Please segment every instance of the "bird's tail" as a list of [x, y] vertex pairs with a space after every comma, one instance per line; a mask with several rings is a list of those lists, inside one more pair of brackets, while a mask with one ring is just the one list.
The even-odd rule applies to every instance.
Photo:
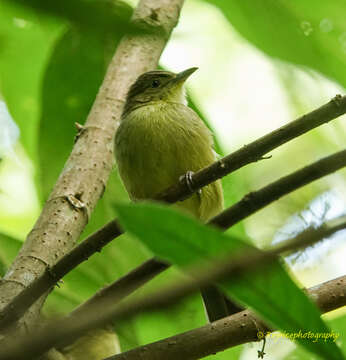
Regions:
[[212, 285], [201, 289], [201, 292], [206, 312], [207, 317], [209, 322], [213, 322], [222, 318], [226, 317], [243, 310], [243, 308], [239, 306], [229, 299], [215, 286]]

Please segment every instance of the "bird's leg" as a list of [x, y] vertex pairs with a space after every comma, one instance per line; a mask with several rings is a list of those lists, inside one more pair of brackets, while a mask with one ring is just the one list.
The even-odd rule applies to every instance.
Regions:
[[180, 183], [181, 182], [185, 182], [187, 186], [191, 192], [192, 193], [197, 192], [198, 195], [201, 195], [202, 191], [201, 189], [195, 190], [194, 191], [194, 186], [192, 177], [194, 173], [193, 171], [188, 171], [183, 175], [179, 178]]

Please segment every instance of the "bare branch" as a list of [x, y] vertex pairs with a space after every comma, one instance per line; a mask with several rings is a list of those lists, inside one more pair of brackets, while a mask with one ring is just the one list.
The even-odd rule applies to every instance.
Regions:
[[[27, 360], [38, 356], [57, 344], [66, 341], [72, 341], [81, 336], [84, 332], [108, 323], [112, 320], [124, 319], [146, 311], [155, 310], [169, 306], [205, 286], [215, 282], [239, 276], [239, 272], [257, 269], [261, 265], [276, 261], [279, 254], [295, 249], [305, 247], [338, 231], [346, 228], [346, 217], [342, 217], [322, 226], [317, 229], [309, 229], [290, 240], [267, 251], [262, 251], [254, 249], [243, 254], [216, 261], [202, 268], [193, 269], [189, 272], [189, 276], [184, 279], [164, 287], [143, 297], [115, 306], [112, 298], [106, 297], [93, 302], [74, 314], [61, 319], [52, 321], [41, 329], [17, 340], [8, 340], [0, 349], [0, 360]], [[338, 304], [346, 304], [346, 298], [341, 296], [340, 300], [333, 303]], [[342, 289], [344, 294], [344, 286]]]
[[[126, 37], [121, 41], [111, 62], [102, 85], [83, 129], [79, 134], [78, 139], [66, 164], [39, 218], [21, 250], [8, 272], [0, 284], [0, 308], [4, 308], [17, 295], [37, 278], [45, 273], [50, 273], [48, 268], [70, 251], [75, 244], [85, 226], [92, 211], [103, 192], [113, 165], [113, 139], [122, 111], [124, 100], [129, 87], [140, 74], [156, 67], [159, 58], [171, 31], [178, 21], [179, 13], [184, 0], [141, 0], [134, 13], [132, 21], [138, 26], [142, 25], [147, 29], [161, 30], [137, 34], [132, 34]], [[27, 326], [34, 322], [46, 296], [42, 296], [39, 301], [26, 312], [25, 320]], [[46, 287], [42, 294], [50, 288]]]

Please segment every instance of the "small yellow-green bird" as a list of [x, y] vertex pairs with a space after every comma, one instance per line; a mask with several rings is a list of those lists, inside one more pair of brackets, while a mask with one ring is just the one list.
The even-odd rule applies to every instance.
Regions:
[[[189, 184], [191, 173], [209, 165], [216, 160], [211, 133], [199, 117], [187, 104], [184, 88], [185, 81], [198, 68], [191, 68], [177, 74], [165, 71], [152, 71], [142, 74], [131, 87], [128, 93], [120, 125], [116, 133], [115, 142], [115, 154], [118, 170], [125, 187], [131, 199], [135, 200], [152, 198], [161, 191], [176, 183], [184, 177]], [[201, 189], [189, 198], [174, 205], [192, 214], [204, 222], [216, 215], [223, 209], [223, 195], [221, 182], [217, 181]], [[227, 315], [225, 300], [219, 291], [212, 286], [202, 290], [203, 297], [209, 321], [213, 321]]]

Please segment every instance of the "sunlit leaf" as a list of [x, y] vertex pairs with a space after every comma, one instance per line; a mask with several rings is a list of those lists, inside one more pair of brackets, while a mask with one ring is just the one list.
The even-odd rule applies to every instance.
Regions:
[[346, 87], [346, 24], [344, 20], [344, 14], [346, 10], [346, 4], [343, 0], [325, 1], [301, 0], [297, 1], [283, 0], [265, 0], [261, 1], [243, 0], [204, 0], [218, 7], [238, 32], [257, 47], [269, 55], [292, 63], [310, 67], [341, 83]]

